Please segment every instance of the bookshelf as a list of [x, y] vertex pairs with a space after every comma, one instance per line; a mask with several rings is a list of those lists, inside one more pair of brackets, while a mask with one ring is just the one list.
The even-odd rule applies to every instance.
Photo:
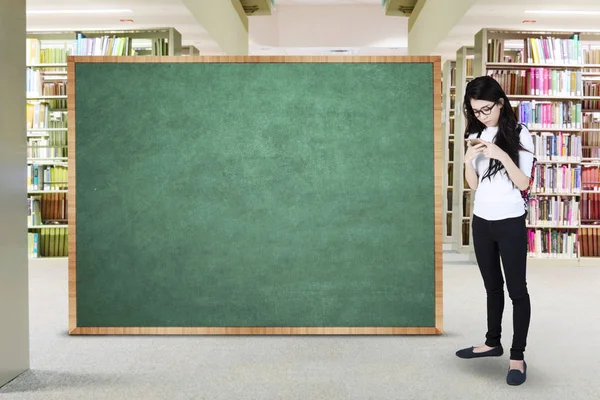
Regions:
[[27, 157], [28, 252], [30, 259], [53, 258], [66, 258], [68, 254], [68, 178], [67, 57], [71, 55], [130, 55], [143, 56], [180, 55], [182, 50], [180, 33], [172, 28], [156, 28], [143, 30], [50, 32], [28, 32], [26, 45], [27, 119], [26, 125]]
[[473, 67], [474, 51], [473, 47], [464, 46], [459, 49], [456, 54], [455, 67], [456, 87], [455, 91], [456, 95], [454, 114], [454, 135], [453, 192], [453, 222], [453, 250], [463, 253], [468, 253], [472, 251], [471, 228], [472, 192], [468, 185], [464, 176], [464, 163], [465, 141], [463, 140], [465, 128], [465, 121], [462, 106], [467, 83], [473, 79]]
[[443, 235], [445, 244], [451, 244], [453, 237], [453, 187], [454, 165], [454, 132], [455, 112], [456, 90], [456, 65], [455, 61], [449, 60], [443, 64], [442, 79], [442, 125], [444, 149], [443, 156], [443, 161], [445, 165], [443, 179]]
[[475, 50], [474, 73], [478, 75], [491, 75], [502, 85], [520, 121], [526, 124], [534, 137], [535, 151], [538, 160], [528, 213], [529, 249], [529, 263], [543, 265], [555, 264], [569, 266], [598, 265], [600, 261], [600, 93], [600, 51], [591, 49], [590, 43], [600, 41], [600, 34], [568, 32], [526, 31], [511, 31], [496, 29], [483, 29], [475, 35]]

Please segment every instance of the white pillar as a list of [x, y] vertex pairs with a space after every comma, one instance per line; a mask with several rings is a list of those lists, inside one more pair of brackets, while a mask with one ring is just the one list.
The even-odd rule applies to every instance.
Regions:
[[26, 104], [26, 71], [25, 66], [26, 50], [26, 0], [0, 0], [0, 73], [2, 77], [2, 90], [0, 90], [0, 295], [0, 379], [0, 386], [5, 384], [29, 368], [29, 334], [28, 289], [26, 177]]
[[[419, 0], [415, 6], [415, 10], [409, 19], [408, 50], [409, 55], [435, 55], [440, 44], [474, 4], [478, 1], [476, 0]], [[462, 46], [457, 45], [457, 48]]]

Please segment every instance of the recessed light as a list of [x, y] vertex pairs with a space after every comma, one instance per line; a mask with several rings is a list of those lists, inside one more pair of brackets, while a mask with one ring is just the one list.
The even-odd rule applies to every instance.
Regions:
[[597, 11], [572, 10], [527, 10], [523, 12], [526, 14], [548, 14], [552, 15], [556, 14], [561, 15], [599, 15], [600, 11], [596, 10]]
[[29, 14], [97, 14], [130, 13], [134, 11], [127, 9], [108, 9], [92, 10], [88, 9], [76, 10], [66, 10], [57, 9], [53, 10], [27, 10], [26, 13]]

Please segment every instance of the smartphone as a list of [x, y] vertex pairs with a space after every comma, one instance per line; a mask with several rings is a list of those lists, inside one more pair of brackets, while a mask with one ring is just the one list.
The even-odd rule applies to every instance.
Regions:
[[475, 139], [467, 139], [468, 142], [470, 142], [471, 146], [474, 146], [481, 143], [481, 140], [477, 138], [473, 138]]

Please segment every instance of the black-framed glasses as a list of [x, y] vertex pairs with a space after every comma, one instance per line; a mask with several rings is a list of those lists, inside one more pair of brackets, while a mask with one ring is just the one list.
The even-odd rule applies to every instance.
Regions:
[[486, 116], [490, 114], [495, 106], [497, 105], [497, 102], [489, 106], [482, 107], [481, 109], [477, 110], [473, 109], [474, 116], [478, 118], [481, 115], [486, 115]]

